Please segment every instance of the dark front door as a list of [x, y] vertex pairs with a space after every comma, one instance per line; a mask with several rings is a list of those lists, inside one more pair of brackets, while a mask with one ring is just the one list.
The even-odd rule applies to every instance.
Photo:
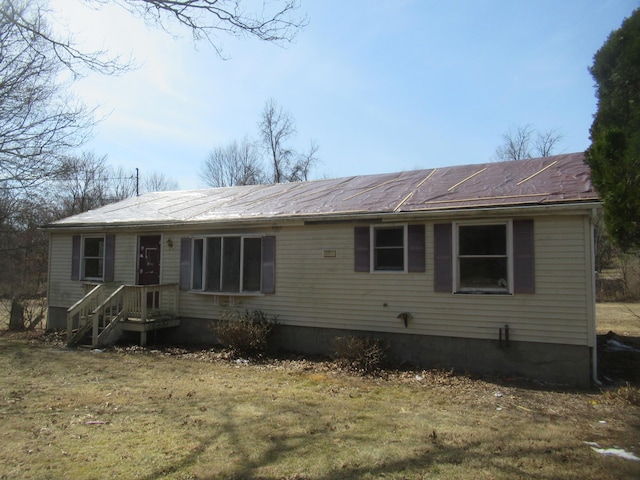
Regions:
[[[139, 236], [138, 269], [138, 285], [156, 285], [160, 283], [160, 255], [161, 235]], [[154, 293], [148, 291], [146, 302], [148, 308], [159, 308], [160, 301], [159, 296], [159, 291]]]
[[138, 285], [154, 285], [160, 283], [160, 253], [161, 235], [150, 235], [148, 236], [139, 236], [139, 243], [138, 266]]

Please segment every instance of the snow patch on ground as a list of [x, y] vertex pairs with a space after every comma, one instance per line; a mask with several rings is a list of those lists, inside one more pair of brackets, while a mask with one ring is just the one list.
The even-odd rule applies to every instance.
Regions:
[[634, 453], [628, 452], [623, 449], [619, 448], [600, 448], [599, 444], [595, 442], [584, 442], [592, 447], [594, 451], [603, 455], [610, 456], [615, 456], [629, 460], [640, 461], [640, 457], [637, 457]]
[[640, 352], [640, 350], [613, 339], [609, 339], [606, 343], [606, 347], [607, 351], [616, 351], [620, 352], [624, 351], [629, 352]]

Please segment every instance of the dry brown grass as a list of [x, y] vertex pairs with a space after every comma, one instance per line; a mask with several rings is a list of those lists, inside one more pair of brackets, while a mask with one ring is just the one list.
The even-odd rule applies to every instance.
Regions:
[[265, 364], [232, 363], [211, 352], [144, 351], [136, 349], [99, 352], [73, 350], [16, 335], [0, 334], [0, 478], [257, 479], [393, 479], [456, 478], [619, 479], [640, 477], [640, 462], [599, 455], [586, 442], [596, 442], [603, 448], [617, 446], [640, 455], [638, 423], [640, 408], [613, 396], [592, 392], [552, 391], [521, 384], [472, 378], [436, 371], [390, 373], [386, 378], [361, 378], [337, 370], [333, 364], [302, 361], [276, 361]]
[[617, 335], [635, 337], [640, 338], [640, 303], [597, 303], [596, 308], [597, 330], [598, 334], [605, 334], [611, 331], [615, 332]]

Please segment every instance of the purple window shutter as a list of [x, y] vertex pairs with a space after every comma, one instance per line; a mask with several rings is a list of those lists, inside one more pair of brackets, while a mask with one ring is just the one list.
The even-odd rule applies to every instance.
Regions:
[[81, 246], [81, 235], [74, 235], [72, 238], [72, 250], [71, 273], [71, 279], [76, 281], [80, 279], [80, 268]]
[[434, 224], [434, 291], [452, 293], [452, 223]]
[[363, 227], [354, 227], [354, 272], [370, 272], [370, 226], [365, 226]]
[[189, 290], [191, 283], [191, 259], [192, 243], [191, 238], [181, 238], [180, 249], [180, 273], [179, 286], [180, 290]]
[[514, 293], [527, 293], [531, 294], [535, 293], [534, 249], [534, 229], [533, 220], [515, 220], [513, 223], [513, 252], [514, 258], [513, 262], [514, 274]]
[[408, 272], [425, 272], [425, 228], [424, 224], [417, 224], [415, 225], [408, 225]]
[[275, 236], [266, 236], [262, 238], [262, 293], [269, 294], [275, 294], [275, 248], [276, 240]]
[[114, 282], [114, 274], [115, 252], [115, 235], [106, 235], [105, 240], [104, 278], [104, 282]]

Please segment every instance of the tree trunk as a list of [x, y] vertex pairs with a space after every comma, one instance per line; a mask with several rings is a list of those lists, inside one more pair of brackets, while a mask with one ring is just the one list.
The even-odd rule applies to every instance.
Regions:
[[12, 299], [10, 317], [9, 330], [14, 331], [19, 331], [24, 329], [24, 306], [20, 301], [16, 299]]

